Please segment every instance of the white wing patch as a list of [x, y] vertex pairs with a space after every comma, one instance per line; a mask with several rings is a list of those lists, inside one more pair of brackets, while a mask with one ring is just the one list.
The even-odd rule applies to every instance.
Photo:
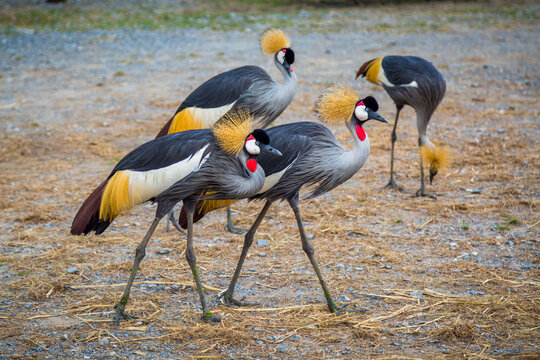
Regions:
[[379, 79], [380, 83], [384, 84], [385, 86], [392, 87], [397, 86], [412, 87], [416, 87], [417, 89], [418, 85], [417, 82], [414, 80], [408, 84], [395, 85], [390, 82], [387, 78], [384, 71], [381, 66], [381, 68], [379, 76]]
[[279, 172], [270, 175], [265, 177], [264, 184], [260, 191], [256, 194], [261, 194], [267, 191], [277, 184], [286, 171], [293, 165], [296, 160], [295, 158], [295, 161], [291, 162], [286, 168]]
[[219, 119], [233, 107], [236, 101], [235, 102], [225, 105], [221, 107], [211, 108], [205, 108], [193, 107], [189, 108], [192, 114], [194, 119], [201, 122], [203, 128], [209, 128], [213, 126]]
[[196, 153], [181, 161], [162, 168], [146, 171], [141, 171], [125, 170], [129, 176], [129, 194], [131, 203], [135, 204], [143, 202], [159, 194], [177, 182], [181, 180], [193, 172], [198, 171], [208, 158], [210, 154], [208, 154], [203, 158], [203, 153], [209, 145], [206, 145]]

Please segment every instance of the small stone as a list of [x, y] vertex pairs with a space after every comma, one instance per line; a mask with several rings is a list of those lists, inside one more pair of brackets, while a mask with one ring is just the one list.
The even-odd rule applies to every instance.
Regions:
[[33, 305], [31, 304], [27, 304], [24, 306], [28, 309], [32, 309], [33, 307]]
[[508, 241], [506, 241], [505, 244], [509, 246], [514, 246], [514, 242], [510, 240]]
[[135, 226], [139, 226], [142, 225], [138, 222], [133, 222], [132, 225]]
[[62, 339], [64, 340], [68, 340], [69, 338], [68, 339], [68, 335], [69, 334], [65, 333], [62, 335]]
[[341, 295], [340, 299], [342, 302], [346, 302], [351, 300], [345, 295]]
[[310, 240], [314, 238], [314, 235], [311, 233], [307, 233], [306, 236], [306, 238]]
[[266, 257], [268, 255], [264, 252], [262, 252], [258, 254], [260, 255], [258, 256], [262, 257]]
[[412, 296], [410, 297], [421, 298], [423, 296], [423, 292], [420, 290], [416, 290], [411, 292], [410, 293], [409, 295]]
[[105, 346], [109, 344], [110, 340], [107, 338], [100, 338], [98, 341], [99, 344], [103, 346]]
[[266, 240], [260, 239], [257, 240], [257, 245], [260, 246], [269, 246], [270, 244], [270, 242]]
[[160, 248], [156, 250], [156, 253], [160, 255], [166, 255], [170, 253], [171, 251], [171, 249], [165, 248]]
[[256, 341], [256, 343], [260, 345], [264, 344], [264, 341], [260, 340]]
[[194, 344], [190, 344], [186, 346], [186, 349], [191, 350], [196, 350], [198, 347]]
[[387, 269], [392, 269], [392, 266], [388, 265], [385, 265], [384, 268]]
[[79, 273], [79, 269], [75, 267], [68, 267], [67, 270], [67, 272], [71, 274], [75, 274]]

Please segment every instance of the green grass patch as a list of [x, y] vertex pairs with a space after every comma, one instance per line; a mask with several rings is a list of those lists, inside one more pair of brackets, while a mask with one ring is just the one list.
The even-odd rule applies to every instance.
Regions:
[[461, 226], [461, 230], [465, 231], [469, 230], [469, 228], [468, 224], [467, 224], [463, 221]]
[[495, 224], [495, 229], [496, 229], [500, 231], [506, 231], [510, 229], [510, 226], [509, 225], [505, 225], [497, 224], [496, 226]]

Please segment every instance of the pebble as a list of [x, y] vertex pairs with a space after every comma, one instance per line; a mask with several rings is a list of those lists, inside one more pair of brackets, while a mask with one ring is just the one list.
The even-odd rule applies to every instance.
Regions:
[[24, 306], [28, 309], [32, 309], [33, 307], [33, 305], [31, 304], [27, 304]]
[[258, 256], [262, 257], [266, 257], [268, 255], [264, 252], [262, 252], [258, 254], [260, 255]]
[[171, 249], [165, 248], [160, 248], [156, 250], [156, 253], [160, 255], [166, 255], [170, 253], [171, 251]]
[[76, 267], [68, 267], [67, 270], [68, 273], [73, 274], [79, 273], [79, 269]]
[[409, 295], [412, 296], [410, 297], [421, 298], [423, 296], [423, 292], [420, 290], [416, 290], [411, 292], [410, 293]]
[[196, 350], [198, 347], [194, 344], [190, 344], [186, 346], [186, 349], [191, 350]]
[[257, 240], [257, 245], [260, 246], [269, 246], [270, 244], [270, 242], [266, 240], [260, 239]]
[[314, 235], [311, 233], [307, 233], [306, 236], [306, 238], [310, 240], [314, 238]]
[[142, 225], [138, 222], [133, 222], [132, 225], [135, 226], [139, 226]]

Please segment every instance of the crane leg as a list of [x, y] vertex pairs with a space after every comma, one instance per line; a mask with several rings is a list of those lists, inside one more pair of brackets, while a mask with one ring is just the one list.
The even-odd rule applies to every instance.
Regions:
[[263, 219], [271, 205], [272, 205], [273, 201], [267, 200], [264, 206], [259, 214], [257, 218], [245, 236], [242, 252], [235, 270], [235, 272], [227, 289], [223, 292], [219, 294], [222, 302], [229, 306], [232, 305], [242, 306], [251, 305], [255, 305], [258, 303], [249, 303], [240, 301], [233, 298], [234, 292], [235, 287], [243, 265], [245, 259], [247, 255], [249, 249], [253, 242], [255, 234]]
[[227, 230], [232, 233], [238, 234], [242, 234], [246, 232], [248, 229], [243, 228], [234, 226], [232, 222], [232, 214], [230, 206], [230, 204], [227, 208], [227, 221], [226, 230]]
[[169, 232], [169, 221], [173, 225], [175, 229], [179, 231], [180, 233], [185, 234], [185, 232], [179, 225], [174, 216], [174, 210], [172, 210], [168, 213], [167, 217], [166, 226], [166, 232]]
[[187, 219], [187, 233], [186, 258], [190, 266], [196, 285], [197, 291], [199, 295], [202, 309], [202, 319], [206, 322], [218, 322], [222, 319], [218, 316], [213, 316], [207, 307], [204, 292], [196, 264], [196, 258], [193, 246], [193, 218], [196, 202], [192, 200], [186, 201], [185, 199], [184, 203], [184, 207], [186, 211]]
[[302, 243], [302, 247], [304, 251], [308, 257], [316, 273], [322, 287], [327, 303], [330, 312], [334, 312], [338, 310], [338, 308], [335, 304], [328, 289], [325, 281], [323, 278], [314, 255], [314, 251], [313, 247], [308, 240], [305, 233], [298, 205], [299, 200], [297, 195], [292, 199], [288, 200], [290, 205], [293, 210], [297, 222], [300, 235]]
[[115, 317], [115, 326], [116, 328], [121, 317], [122, 318], [127, 319], [133, 317], [125, 313], [124, 310], [129, 298], [129, 294], [135, 277], [138, 271], [139, 264], [145, 256], [146, 252], [145, 251], [147, 245], [161, 218], [156, 216], [153, 221], [149, 229], [145, 235], [143, 239], [136, 249], [134, 262], [131, 273], [120, 301], [115, 305], [116, 312]]
[[394, 179], [394, 149], [395, 143], [397, 139], [397, 135], [396, 130], [400, 112], [404, 105], [396, 105], [396, 115], [394, 124], [391, 136], [391, 152], [390, 173], [390, 177], [389, 181], [385, 186], [385, 188], [391, 187], [400, 191], [404, 191], [404, 189], [398, 185], [396, 183]]
[[436, 198], [436, 196], [425, 191], [425, 176], [423, 164], [423, 160], [421, 152], [420, 153], [420, 165], [421, 185], [420, 189], [416, 191], [415, 196], [417, 197], [421, 196], [426, 197]]

